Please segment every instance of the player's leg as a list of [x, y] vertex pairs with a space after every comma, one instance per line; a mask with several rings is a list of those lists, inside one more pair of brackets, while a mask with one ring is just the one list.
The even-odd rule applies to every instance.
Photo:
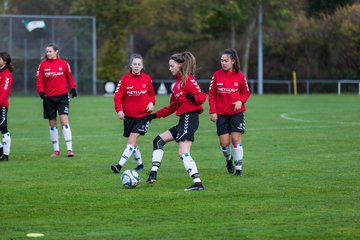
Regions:
[[63, 114], [59, 116], [61, 117], [60, 118], [62, 129], [62, 131], [66, 145], [67, 149], [67, 153], [68, 157], [74, 157], [74, 155], [72, 143], [72, 133], [68, 118], [68, 115], [64, 114]]
[[2, 147], [3, 153], [1, 158], [0, 161], [8, 161], [10, 152], [11, 140], [10, 134], [7, 128], [7, 113], [8, 109], [5, 107], [1, 107], [0, 127], [0, 130], [2, 134], [2, 141], [3, 145]]
[[137, 171], [142, 171], [144, 167], [143, 165], [141, 152], [139, 148], [139, 146], [136, 146], [133, 153], [134, 158], [136, 162], [137, 166], [135, 169]]
[[111, 165], [111, 168], [114, 173], [119, 173], [124, 165], [132, 154], [134, 150], [137, 143], [137, 137], [141, 134], [137, 133], [133, 133], [133, 130], [136, 120], [135, 118], [127, 117], [125, 117], [124, 122], [124, 131], [123, 136], [127, 138], [128, 138], [128, 140], [125, 148], [117, 164], [115, 165]]
[[60, 155], [59, 143], [58, 134], [57, 124], [56, 113], [56, 105], [53, 100], [57, 100], [54, 98], [50, 98], [46, 97], [43, 101], [43, 105], [44, 119], [48, 119], [49, 123], [49, 129], [50, 139], [54, 150], [52, 154], [51, 153], [51, 157], [56, 157]]
[[145, 118], [136, 119], [134, 125], [133, 130], [129, 137], [128, 141], [128, 145], [129, 143], [135, 147], [133, 153], [134, 158], [138, 166], [134, 169], [137, 171], [141, 171], [145, 168], [144, 167], [142, 159], [141, 152], [138, 145], [138, 141], [139, 137], [146, 134], [148, 129], [149, 123], [147, 117], [143, 117]]
[[157, 172], [161, 165], [161, 162], [164, 154], [164, 150], [163, 148], [166, 143], [174, 140], [174, 136], [176, 136], [177, 132], [177, 128], [176, 126], [172, 128], [155, 137], [153, 141], [152, 167], [148, 178], [147, 182], [150, 183], [154, 183], [157, 179]]
[[245, 132], [245, 127], [244, 114], [240, 113], [233, 116], [232, 115], [231, 122], [231, 136], [233, 148], [234, 155], [235, 171], [235, 176], [242, 176], [243, 151], [242, 140], [242, 136]]
[[234, 173], [234, 170], [233, 159], [231, 155], [230, 142], [230, 133], [229, 116], [222, 115], [218, 115], [218, 121], [216, 122], [217, 130], [217, 134], [219, 137], [220, 146], [220, 150], [225, 158], [227, 171], [230, 173]]
[[134, 169], [137, 171], [142, 171], [143, 169], [143, 165], [142, 158], [140, 150], [138, 146], [138, 140], [140, 136], [140, 134], [138, 133], [131, 133], [128, 139], [128, 143], [127, 144], [131, 146], [134, 146], [134, 149], [132, 153], [137, 164], [137, 167]]
[[67, 149], [67, 153], [68, 157], [74, 157], [74, 155], [72, 143], [72, 133], [71, 128], [69, 122], [69, 116], [68, 118], [69, 112], [69, 97], [68, 93], [63, 95], [59, 96], [59, 99], [57, 107], [59, 115], [62, 128], [62, 131], [66, 145]]
[[187, 172], [192, 179], [193, 185], [183, 190], [187, 191], [198, 190], [203, 190], [204, 188], [201, 181], [197, 166], [195, 162], [190, 153], [190, 149], [192, 144], [194, 140], [194, 136], [199, 126], [199, 117], [197, 112], [193, 112], [191, 113], [187, 113], [180, 116], [180, 120], [178, 126], [178, 133], [176, 137], [176, 142], [178, 142], [178, 153], [181, 160]]
[[50, 139], [53, 146], [54, 151], [52, 155], [51, 153], [51, 157], [56, 157], [60, 155], [59, 142], [58, 131], [57, 124], [57, 120], [56, 118], [54, 119], [49, 119], [49, 127]]

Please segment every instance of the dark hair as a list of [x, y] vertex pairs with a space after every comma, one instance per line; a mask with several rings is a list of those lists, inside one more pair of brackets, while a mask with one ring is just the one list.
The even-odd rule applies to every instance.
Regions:
[[144, 62], [143, 57], [139, 54], [135, 53], [131, 55], [129, 61], [128, 66], [127, 66], [129, 69], [129, 71], [133, 70], [131, 69], [131, 65], [134, 59], [141, 59], [143, 63], [143, 67], [141, 71], [142, 72], [143, 72], [145, 67], [144, 66]]
[[[46, 48], [48, 47], [52, 47], [54, 51], [59, 51], [59, 47], [54, 43], [49, 43], [46, 47]], [[43, 61], [47, 59], [48, 59], [46, 53], [47, 52], [44, 52], [41, 57], [42, 62]], [[58, 52], [57, 54], [57, 58], [60, 58], [60, 56]]]
[[186, 82], [188, 75], [195, 75], [196, 69], [196, 60], [194, 56], [191, 52], [187, 51], [185, 51], [185, 52], [173, 54], [170, 58], [170, 60], [172, 60], [180, 64], [182, 64], [180, 68], [181, 80], [180, 84], [181, 86]]
[[225, 49], [222, 53], [221, 55], [228, 55], [231, 59], [235, 60], [234, 65], [233, 63], [233, 68], [234, 68], [236, 73], [239, 73], [240, 71], [240, 63], [238, 55], [236, 50], [231, 48], [227, 49]]
[[6, 66], [12, 74], [13, 70], [13, 65], [11, 63], [11, 57], [9, 53], [7, 52], [0, 52], [0, 58], [4, 59], [2, 60], [6, 62]]

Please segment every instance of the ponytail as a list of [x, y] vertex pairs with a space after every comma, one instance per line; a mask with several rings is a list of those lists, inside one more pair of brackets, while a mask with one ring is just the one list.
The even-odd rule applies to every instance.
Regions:
[[238, 73], [240, 72], [240, 63], [238, 55], [236, 50], [234, 49], [228, 48], [230, 49], [225, 49], [222, 53], [221, 55], [226, 54], [224, 55], [228, 55], [232, 60], [236, 60], [235, 61], [233, 65], [233, 68], [237, 74]]
[[180, 70], [181, 79], [180, 84], [182, 86], [184, 85], [188, 77], [188, 75], [195, 75], [196, 69], [196, 60], [194, 56], [191, 52], [187, 51], [183, 52], [174, 54], [169, 58], [180, 64], [182, 64]]

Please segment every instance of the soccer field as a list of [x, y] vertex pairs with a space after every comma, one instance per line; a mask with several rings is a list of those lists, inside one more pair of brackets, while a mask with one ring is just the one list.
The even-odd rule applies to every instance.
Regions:
[[[111, 164], [117, 163], [127, 141], [122, 135], [123, 122], [118, 119], [114, 111], [112, 98], [80, 96], [70, 101], [70, 123], [73, 135], [74, 158], [67, 158], [65, 145], [61, 131], [59, 131], [61, 156], [57, 158], [49, 158], [52, 152], [47, 121], [42, 118], [42, 103], [38, 97], [11, 97], [8, 117], [8, 126], [12, 139], [10, 162], [0, 163], [0, 240], [28, 239], [27, 233], [41, 233], [45, 236], [37, 239], [99, 239], [103, 240], [124, 239], [359, 239], [360, 232], [360, 97], [356, 95], [312, 95], [308, 96], [270, 95], [260, 96], [252, 95], [247, 103], [246, 122], [246, 133], [243, 137], [244, 154], [242, 178], [227, 174], [224, 158], [220, 152], [215, 126], [209, 119], [207, 102], [200, 120], [200, 127], [196, 135], [191, 154], [197, 164], [201, 178], [205, 187], [205, 191], [183, 192], [184, 188], [190, 186], [192, 182], [177, 155], [177, 143], [165, 144], [165, 153], [156, 183], [152, 185], [145, 183], [151, 166], [152, 141], [155, 136], [177, 123], [177, 116], [153, 120], [147, 134], [141, 138], [139, 145], [142, 153], [145, 169], [140, 175], [140, 185], [134, 189], [122, 188], [119, 175], [115, 175], [110, 168]], [[168, 104], [169, 97], [157, 97], [156, 110]], [[137, 165], [131, 157], [122, 170], [131, 169]]]

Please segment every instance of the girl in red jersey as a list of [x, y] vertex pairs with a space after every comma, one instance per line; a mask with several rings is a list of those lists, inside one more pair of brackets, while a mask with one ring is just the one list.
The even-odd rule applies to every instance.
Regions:
[[120, 120], [124, 120], [124, 131], [123, 136], [128, 138], [127, 144], [119, 161], [118, 164], [110, 166], [114, 173], [119, 173], [121, 169], [127, 161], [130, 156], [133, 155], [137, 163], [136, 171], [143, 171], [143, 165], [140, 151], [138, 145], [138, 140], [141, 135], [145, 135], [149, 124], [147, 118], [148, 114], [152, 112], [155, 104], [155, 93], [150, 76], [143, 72], [144, 67], [142, 55], [137, 54], [133, 54], [128, 67], [130, 71], [120, 79], [115, 92], [114, 99], [114, 104], [115, 110]]
[[219, 137], [220, 145], [220, 149], [225, 157], [227, 162], [227, 169], [229, 173], [234, 173], [233, 159], [229, 145], [231, 140], [233, 147], [234, 162], [236, 167], [235, 176], [242, 176], [242, 169], [243, 149], [241, 141], [242, 136], [245, 132], [245, 126], [244, 113], [246, 109], [245, 104], [250, 97], [250, 93], [245, 75], [240, 72], [240, 65], [238, 56], [236, 50], [232, 49], [225, 49], [221, 55], [221, 64], [222, 68], [214, 73], [208, 92], [210, 109], [209, 109], [211, 121], [215, 122], [217, 127], [217, 134]]
[[188, 188], [184, 189], [185, 191], [198, 190], [203, 190], [204, 188], [199, 175], [196, 164], [190, 154], [190, 149], [194, 139], [194, 135], [199, 125], [199, 116], [197, 116], [203, 112], [202, 104], [206, 101], [206, 94], [202, 92], [196, 81], [194, 76], [196, 68], [196, 63], [195, 58], [190, 51], [171, 55], [169, 62], [169, 69], [173, 76], [175, 76], [176, 80], [170, 100], [170, 105], [163, 108], [148, 116], [149, 121], [155, 118], [160, 118], [168, 116], [175, 112], [178, 117], [179, 115], [179, 121], [177, 125], [158, 135], [153, 141], [153, 148], [152, 167], [147, 183], [154, 183], [157, 179], [157, 171], [160, 166], [164, 152], [163, 147], [167, 142], [175, 140], [178, 144], [178, 152], [180, 159], [183, 163], [186, 170], [192, 179], [194, 184]]
[[0, 142], [0, 154], [3, 156], [0, 158], [0, 162], [8, 161], [10, 152], [11, 139], [10, 134], [7, 127], [7, 115], [9, 103], [8, 98], [9, 100], [10, 92], [12, 87], [13, 77], [12, 78], [13, 67], [11, 64], [11, 57], [9, 53], [5, 52], [0, 52], [0, 112], [1, 110], [0, 119], [0, 129], [2, 136], [2, 145]]
[[37, 78], [36, 85], [40, 98], [43, 99], [43, 103], [44, 119], [49, 119], [49, 124], [50, 138], [53, 145], [54, 151], [51, 157], [56, 157], [60, 155], [58, 136], [57, 121], [56, 117], [58, 112], [67, 149], [67, 157], [74, 157], [72, 146], [72, 135], [68, 117], [69, 111], [69, 100], [68, 87], [69, 85], [71, 97], [77, 97], [76, 86], [68, 62], [59, 58], [59, 49], [56, 44], [51, 43], [47, 45], [45, 53], [39, 66], [37, 72]]

